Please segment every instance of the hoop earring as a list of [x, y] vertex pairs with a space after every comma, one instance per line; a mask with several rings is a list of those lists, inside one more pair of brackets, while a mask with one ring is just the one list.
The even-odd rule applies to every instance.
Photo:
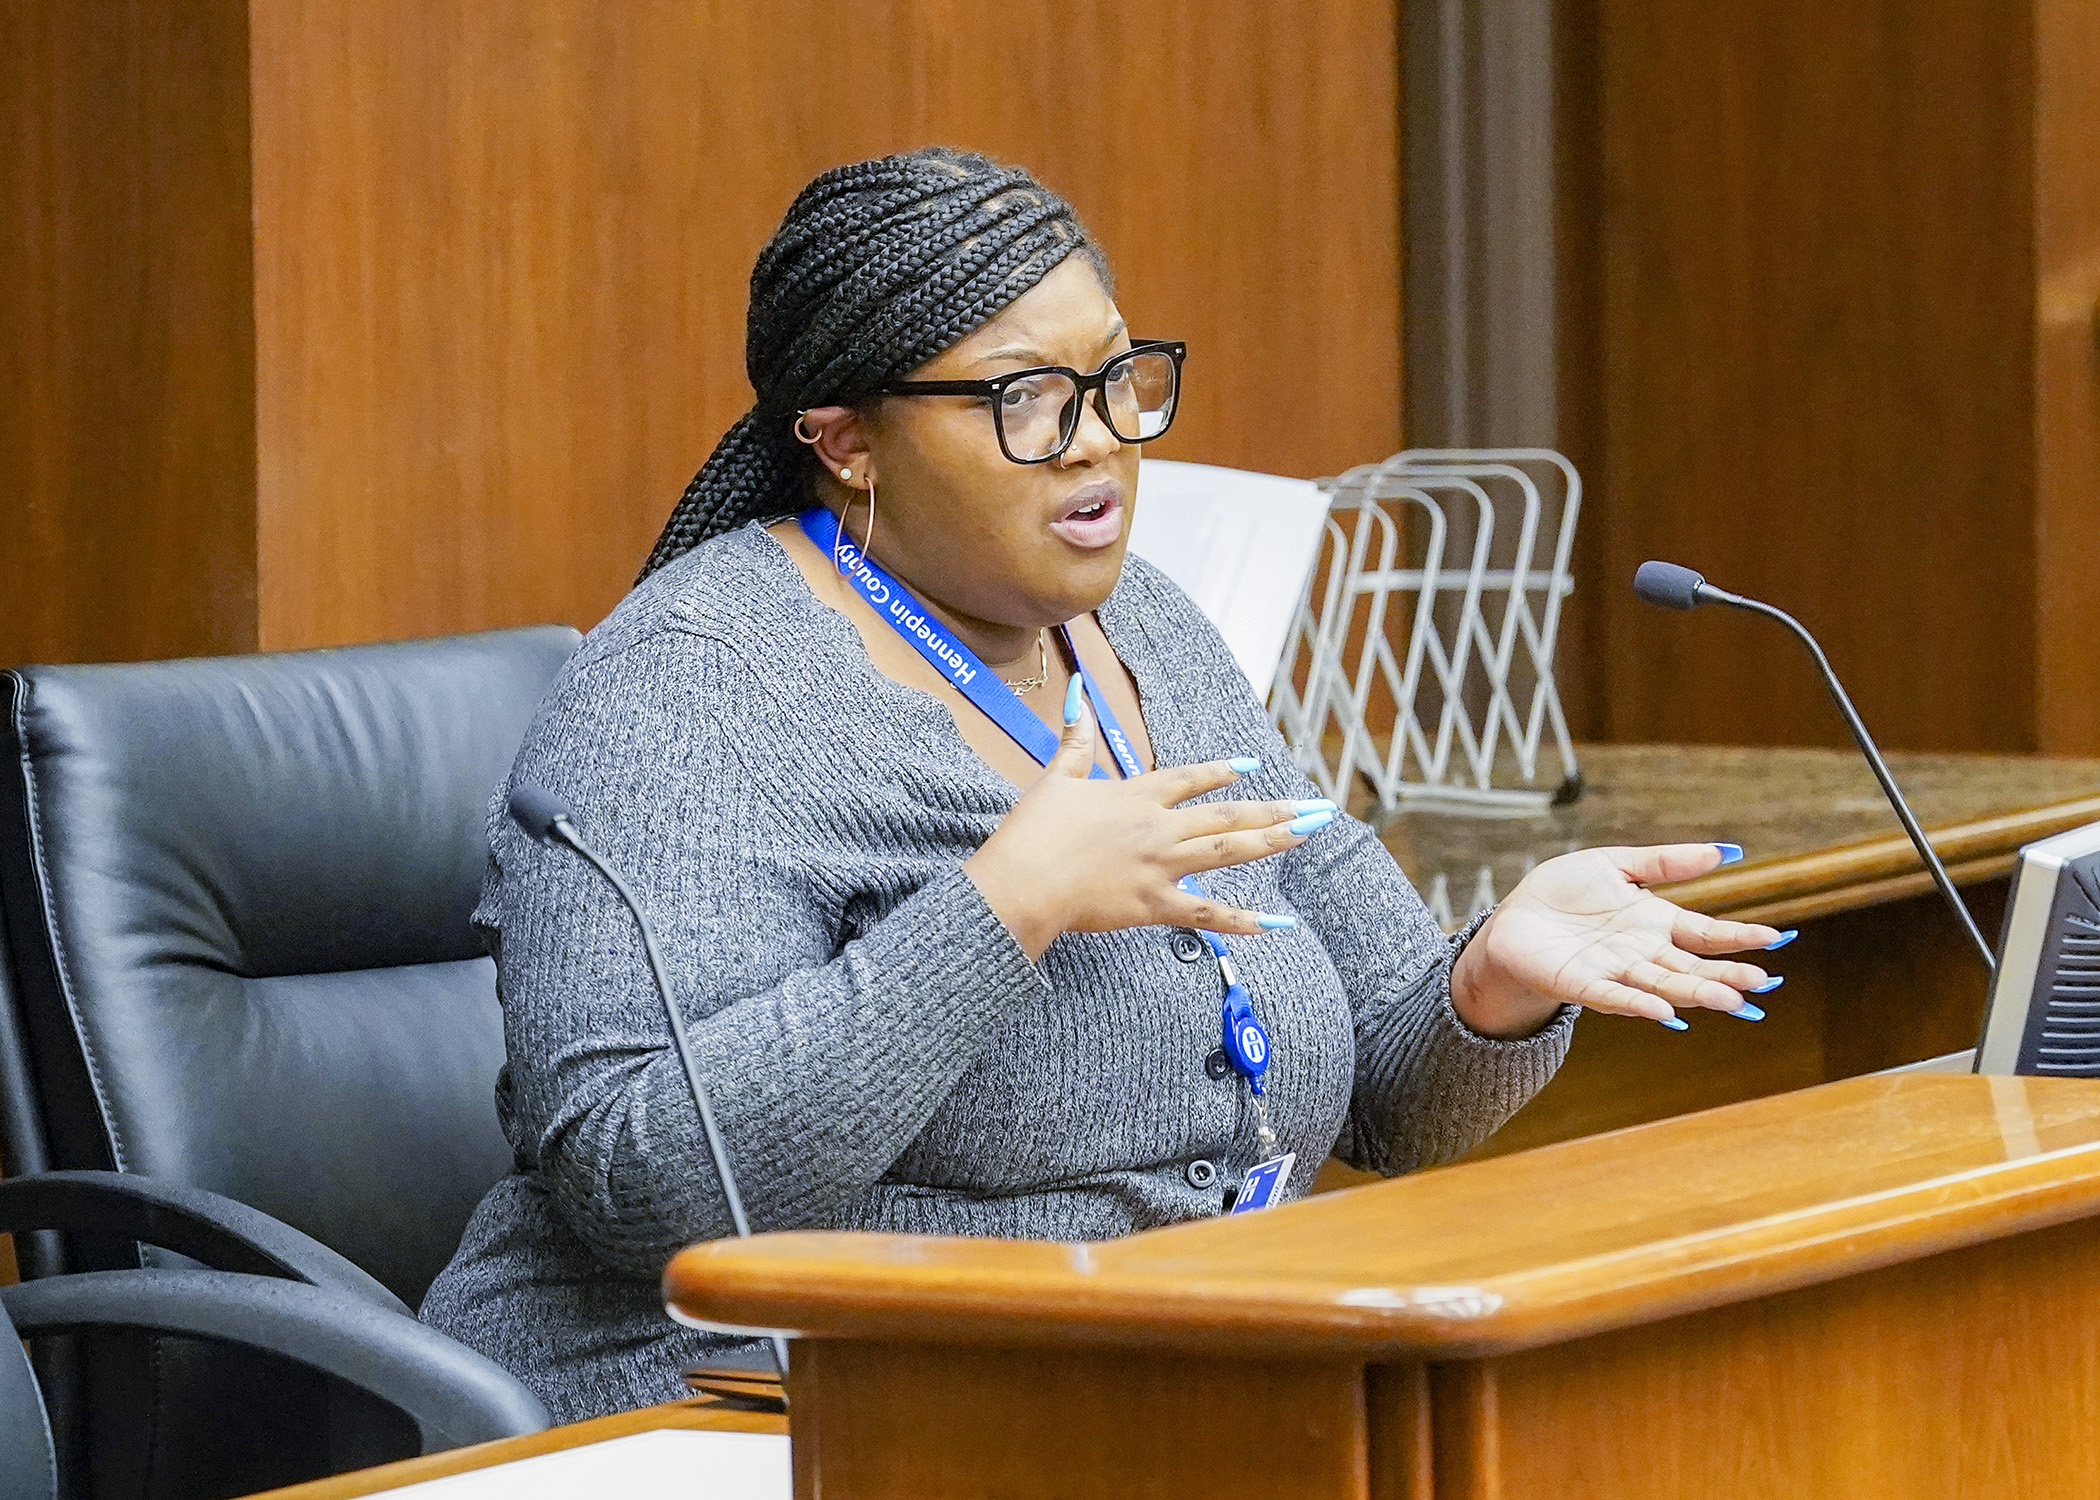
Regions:
[[[835, 570], [843, 577], [849, 573], [843, 558], [843, 547], [852, 541], [847, 527], [852, 503], [850, 498], [841, 514], [838, 528], [834, 536], [833, 557]], [[869, 514], [865, 538], [858, 549], [863, 560], [869, 558], [876, 517], [877, 496], [875, 482], [871, 475], [868, 486]]]
[[810, 432], [805, 430], [807, 411], [798, 412], [792, 428], [793, 434], [801, 443], [814, 446], [822, 436], [821, 432]]

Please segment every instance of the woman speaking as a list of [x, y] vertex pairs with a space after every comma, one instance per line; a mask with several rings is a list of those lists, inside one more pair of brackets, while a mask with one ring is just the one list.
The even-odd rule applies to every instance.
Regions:
[[[1698, 917], [1643, 889], [1715, 868], [1717, 845], [1583, 851], [1543, 863], [1474, 929], [1447, 940], [1371, 829], [1316, 797], [1214, 629], [1163, 575], [1125, 552], [1142, 444], [1170, 429], [1183, 347], [1126, 329], [1105, 260], [1065, 204], [1024, 173], [957, 151], [926, 150], [827, 171], [800, 194], [752, 274], [746, 365], [758, 398], [691, 482], [631, 594], [585, 641], [538, 712], [513, 774], [564, 796], [652, 913], [753, 1225], [1092, 1240], [1301, 1194], [1327, 1154], [1388, 1175], [1449, 1158], [1485, 1137], [1553, 1074], [1580, 1006], [1681, 1026], [1679, 1005], [1759, 1015], [1742, 994], [1768, 984], [1761, 968], [1709, 956], [1774, 944], [1774, 929]], [[728, 1342], [670, 1324], [656, 1286], [668, 1257], [731, 1226], [632, 924], [593, 871], [511, 826], [497, 796], [481, 925], [497, 962], [508, 1052], [497, 1100], [517, 1169], [485, 1197], [422, 1315], [520, 1374], [563, 1421], [675, 1397], [678, 1367]]]

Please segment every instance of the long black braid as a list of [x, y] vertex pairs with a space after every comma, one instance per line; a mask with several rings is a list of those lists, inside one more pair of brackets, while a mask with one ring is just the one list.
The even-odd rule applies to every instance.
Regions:
[[800, 193], [753, 268], [747, 328], [746, 365], [758, 401], [723, 438], [678, 501], [640, 576], [646, 576], [701, 543], [746, 524], [793, 514], [808, 505], [811, 463], [791, 432], [798, 411], [851, 401], [911, 372], [986, 323], [1076, 250], [1086, 254], [1107, 283], [1107, 265], [1068, 205], [1025, 172], [969, 152], [930, 148], [835, 168], [817, 177]]

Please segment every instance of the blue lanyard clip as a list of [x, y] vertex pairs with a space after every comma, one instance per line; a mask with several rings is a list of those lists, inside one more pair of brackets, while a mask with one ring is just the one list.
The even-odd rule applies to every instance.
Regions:
[[[1258, 1017], [1222, 939], [1216, 934], [1205, 930], [1200, 934], [1213, 954], [1223, 986], [1221, 1021], [1223, 1050], [1232, 1067], [1247, 1083], [1251, 1094], [1258, 1098], [1264, 1094], [1263, 1078], [1271, 1056], [1270, 1038]], [[1190, 876], [1179, 881], [1181, 888], [1193, 895], [1203, 895], [1201, 886]]]
[[1228, 981], [1222, 1001], [1222, 1025], [1224, 1049], [1231, 1064], [1247, 1082], [1251, 1093], [1259, 1098], [1264, 1092], [1263, 1079], [1270, 1057], [1269, 1037], [1257, 1016], [1245, 988], [1234, 978]]

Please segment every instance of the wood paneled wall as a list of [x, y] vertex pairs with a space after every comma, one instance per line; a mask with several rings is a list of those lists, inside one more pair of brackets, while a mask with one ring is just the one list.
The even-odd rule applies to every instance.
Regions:
[[254, 357], [250, 288], [248, 83], [244, 9], [238, 0], [117, 0], [92, 5], [24, 2], [0, 6], [0, 662], [166, 656], [252, 649], [255, 644]]
[[1634, 601], [1627, 581], [1644, 557], [1667, 557], [1795, 611], [1815, 628], [1883, 741], [1913, 748], [2100, 753], [2100, 581], [2090, 556], [2100, 539], [2100, 138], [2100, 17], [2074, 0], [1954, 0], [1919, 8], [1862, 0], [1771, 0], [1720, 8], [1700, 0], [1569, 0], [1564, 7], [1568, 445], [1590, 478], [1575, 632], [1586, 652], [1572, 667], [1581, 732], [1604, 739], [1750, 743], [1843, 743], [1843, 730], [1797, 645], [1765, 622], [1716, 610], [1674, 617]]
[[2100, 8], [2086, 0], [2040, 0], [2035, 9], [2036, 343], [2035, 347], [2038, 601], [2038, 744], [2046, 750], [2100, 754], [2100, 525]]
[[[0, 182], [15, 205], [0, 248], [0, 659], [118, 657], [317, 644], [557, 618], [588, 626], [620, 595], [680, 487], [747, 400], [740, 349], [748, 264], [800, 182], [835, 161], [939, 139], [1023, 160], [1072, 197], [1113, 252], [1136, 326], [1191, 339], [1190, 404], [1165, 453], [1296, 473], [1326, 473], [1399, 445], [1395, 6], [1370, 0], [1113, 7], [1102, 0], [749, 5], [438, 0], [133, 0], [93, 7], [29, 0], [0, 12]], [[1697, 0], [1562, 0], [1563, 438], [1591, 483], [1562, 671], [1581, 734], [1623, 740], [1835, 742], [1842, 732], [1792, 643], [1748, 618], [1659, 615], [1630, 599], [1625, 577], [1643, 556], [1672, 556], [1799, 611], [1823, 633], [1871, 721], [1894, 746], [2100, 752], [2100, 580], [2083, 555], [2100, 531], [2100, 142], [2100, 18], [2080, 0], [1954, 0], [1918, 12], [1857, 0], [1770, 0], [1718, 12]]]
[[[1191, 342], [1186, 413], [1164, 452], [1299, 474], [1323, 473], [1399, 446], [1396, 31], [1391, 0], [1110, 4], [1104, 0], [708, 5], [588, 0], [263, 0], [85, 6], [27, 0], [5, 22], [33, 45], [0, 49], [15, 130], [71, 132], [62, 150], [31, 157], [20, 196], [66, 222], [10, 235], [8, 255], [38, 256], [32, 288], [9, 296], [4, 348], [28, 367], [0, 403], [33, 458], [1, 457], [0, 525], [32, 534], [33, 562], [0, 562], [14, 602], [0, 608], [0, 658], [120, 656], [333, 643], [558, 619], [589, 626], [624, 592], [684, 483], [751, 398], [741, 364], [751, 260], [802, 182], [834, 163], [926, 143], [961, 144], [1024, 163], [1071, 198], [1111, 252], [1134, 327]], [[89, 196], [122, 233], [96, 238], [66, 204]]]

